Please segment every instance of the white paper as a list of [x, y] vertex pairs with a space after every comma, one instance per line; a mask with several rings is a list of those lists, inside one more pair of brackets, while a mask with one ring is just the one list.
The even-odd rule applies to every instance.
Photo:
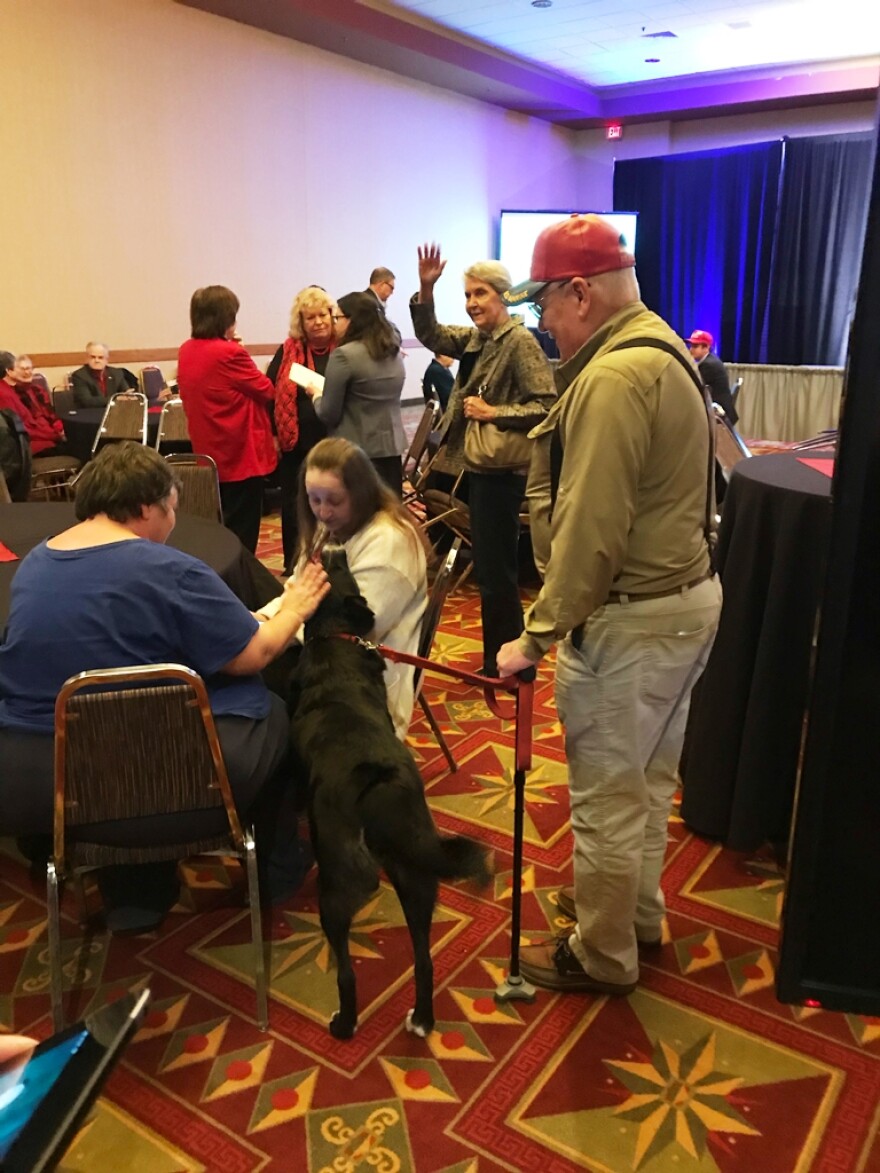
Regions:
[[319, 392], [323, 392], [324, 384], [324, 377], [317, 372], [297, 363], [292, 363], [290, 368], [289, 377], [290, 381], [305, 387], [310, 386], [316, 388]]

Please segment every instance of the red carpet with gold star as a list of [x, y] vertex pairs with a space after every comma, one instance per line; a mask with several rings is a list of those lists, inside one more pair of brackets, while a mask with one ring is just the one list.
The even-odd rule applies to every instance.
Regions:
[[[424, 1041], [406, 1032], [403, 1022], [412, 1001], [410, 940], [394, 893], [384, 882], [359, 914], [352, 933], [361, 1018], [354, 1040], [338, 1043], [326, 1029], [336, 1003], [334, 963], [319, 926], [313, 872], [299, 893], [264, 915], [270, 955], [270, 1029], [265, 1035], [256, 1026], [247, 911], [237, 865], [212, 858], [181, 865], [181, 900], [158, 932], [134, 938], [82, 937], [72, 894], [64, 904], [68, 1019], [144, 984], [153, 992], [151, 1011], [61, 1168], [95, 1173], [282, 1170], [300, 1173], [461, 1173], [599, 1171], [766, 1173], [880, 1171], [880, 1020], [778, 1004], [773, 989], [782, 877], [747, 873], [739, 857], [695, 837], [674, 817], [664, 878], [669, 910], [662, 948], [645, 961], [638, 990], [623, 1000], [539, 991], [534, 1001], [496, 1001], [493, 992], [506, 975], [510, 944], [513, 728], [493, 716], [476, 690], [430, 676], [425, 690], [460, 768], [451, 774], [424, 719], [414, 721], [410, 738], [438, 825], [480, 837], [494, 850], [495, 884], [484, 892], [442, 887], [433, 928], [437, 1029]], [[566, 774], [549, 664], [542, 666], [536, 691], [533, 768], [528, 778], [525, 828], [524, 939], [566, 927], [554, 894], [571, 877]], [[40, 1036], [50, 1033], [45, 898], [9, 839], [0, 842], [0, 1024]], [[447, 601], [434, 658], [476, 667], [480, 658], [478, 599], [468, 585]], [[277, 534], [268, 526], [260, 553], [271, 566]]]

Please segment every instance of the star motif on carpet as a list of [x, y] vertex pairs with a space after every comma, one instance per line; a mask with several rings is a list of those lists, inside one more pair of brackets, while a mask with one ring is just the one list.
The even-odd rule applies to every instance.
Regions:
[[[304, 959], [313, 958], [316, 965], [322, 973], [328, 973], [333, 965], [333, 955], [322, 929], [318, 913], [300, 913], [286, 916], [293, 929], [290, 935], [278, 941], [274, 948], [285, 950], [286, 955], [273, 970], [272, 977], [277, 978]], [[379, 902], [378, 896], [364, 906], [356, 915], [352, 924], [349, 941], [350, 953], [353, 958], [380, 958], [381, 954], [372, 942], [371, 933], [388, 928], [388, 921], [383, 917], [373, 915]]]
[[[499, 775], [489, 774], [474, 774], [474, 780], [480, 784], [483, 791], [478, 808], [478, 816], [484, 817], [493, 811], [501, 809], [513, 811], [515, 798], [513, 786], [513, 768], [504, 764]], [[548, 805], [559, 806], [557, 798], [548, 792], [553, 788], [559, 788], [559, 779], [541, 773], [538, 768], [530, 773], [528, 781], [528, 803], [533, 806]]]
[[615, 1115], [639, 1124], [633, 1167], [637, 1169], [662, 1151], [677, 1143], [693, 1159], [699, 1159], [706, 1151], [706, 1140], [709, 1132], [732, 1133], [755, 1136], [760, 1133], [746, 1123], [730, 1102], [730, 1095], [745, 1082], [742, 1078], [717, 1071], [715, 1067], [716, 1038], [713, 1031], [682, 1052], [662, 1040], [657, 1040], [650, 1062], [626, 1062], [606, 1060], [606, 1064], [630, 1092], [629, 1098], [615, 1110]]

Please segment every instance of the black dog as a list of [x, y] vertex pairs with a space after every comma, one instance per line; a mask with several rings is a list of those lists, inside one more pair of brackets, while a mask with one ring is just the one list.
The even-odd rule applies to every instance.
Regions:
[[357, 1025], [356, 982], [347, 940], [354, 915], [377, 889], [381, 865], [399, 897], [413, 944], [416, 999], [406, 1027], [424, 1038], [433, 1027], [433, 966], [430, 954], [430, 929], [440, 880], [472, 878], [485, 884], [490, 877], [483, 848], [466, 836], [440, 837], [427, 806], [422, 780], [411, 752], [396, 736], [388, 710], [382, 656], [374, 649], [345, 636], [366, 637], [373, 630], [374, 618], [349, 570], [343, 550], [328, 550], [322, 555], [333, 587], [305, 628], [305, 642], [292, 685], [291, 732], [293, 746], [308, 776], [310, 832], [319, 870], [318, 881], [320, 922], [337, 959], [339, 1007], [329, 1026], [335, 1038], [351, 1038]]

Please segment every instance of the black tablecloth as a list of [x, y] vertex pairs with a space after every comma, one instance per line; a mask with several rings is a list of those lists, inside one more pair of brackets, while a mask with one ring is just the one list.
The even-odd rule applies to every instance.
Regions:
[[[60, 413], [59, 417], [63, 424], [70, 454], [85, 462], [90, 458], [92, 446], [105, 409], [100, 407], [88, 407]], [[161, 412], [152, 411], [148, 413], [148, 444], [155, 445]]]
[[725, 594], [716, 642], [702, 679], [694, 695], [682, 767], [683, 791], [681, 815], [691, 829], [746, 852], [767, 842], [784, 843], [787, 839], [808, 684], [812, 637], [830, 532], [832, 479], [801, 463], [793, 453], [752, 458], [737, 465], [727, 490], [719, 538], [718, 562]]
[[[179, 514], [175, 528], [169, 538], [168, 545], [197, 557], [213, 568], [249, 609], [254, 610], [281, 593], [281, 584], [257, 559], [246, 550], [231, 531], [214, 522]], [[75, 523], [73, 505], [68, 503], [28, 503], [0, 505], [0, 541], [21, 558], [48, 536], [58, 533]], [[20, 562], [0, 562], [0, 625], [5, 624], [9, 608], [9, 598], [12, 580]]]

